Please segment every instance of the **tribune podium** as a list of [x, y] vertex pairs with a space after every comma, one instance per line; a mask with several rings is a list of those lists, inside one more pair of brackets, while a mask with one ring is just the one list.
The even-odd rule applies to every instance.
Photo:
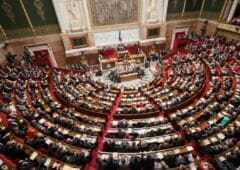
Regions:
[[118, 50], [120, 51], [116, 51], [116, 57], [114, 58], [105, 58], [99, 57], [100, 68], [101, 70], [102, 71], [114, 68], [117, 66], [121, 65], [123, 66], [125, 65], [127, 69], [129, 63], [130, 64], [134, 63], [137, 64], [145, 64], [146, 58], [146, 57], [145, 53], [135, 54], [130, 54], [128, 50]]

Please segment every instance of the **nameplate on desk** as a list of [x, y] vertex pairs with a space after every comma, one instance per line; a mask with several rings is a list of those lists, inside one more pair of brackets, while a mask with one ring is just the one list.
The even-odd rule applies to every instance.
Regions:
[[214, 123], [214, 122], [215, 121], [211, 120], [207, 122], [210, 124], [210, 125]]
[[64, 165], [62, 168], [62, 170], [79, 170], [79, 168], [75, 168], [65, 164]]
[[48, 139], [47, 140], [46, 138], [45, 143], [48, 145], [52, 143], [52, 140]]
[[128, 128], [127, 131], [128, 133], [132, 133], [133, 131], [133, 129], [132, 128]]
[[191, 121], [193, 120], [193, 117], [189, 117], [188, 120]]
[[65, 135], [68, 134], [69, 131], [65, 129], [65, 131], [64, 129], [62, 133]]
[[220, 157], [219, 158], [220, 161], [225, 161], [226, 159], [226, 158], [222, 156]]
[[215, 143], [216, 142], [219, 140], [215, 137], [212, 137], [210, 140]]
[[240, 122], [238, 121], [236, 121], [237, 126], [240, 126]]
[[192, 146], [188, 146], [186, 147], [187, 151], [192, 151], [193, 149], [193, 147]]
[[163, 143], [164, 141], [165, 140], [161, 137], [159, 137], [158, 140], [159, 143]]
[[44, 165], [47, 167], [50, 165], [51, 161], [51, 159], [49, 158], [45, 161]]
[[157, 153], [157, 157], [160, 159], [163, 159], [164, 157], [162, 153], [160, 152], [161, 153]]
[[189, 130], [192, 132], [190, 133], [195, 133], [196, 131], [196, 129], [194, 128]]
[[189, 166], [191, 170], [197, 170], [197, 168], [195, 164], [196, 163], [190, 163], [190, 165]]
[[179, 123], [179, 125], [182, 125], [186, 123], [187, 121], [183, 119], [183, 121], [182, 119]]
[[179, 149], [178, 149], [174, 150], [175, 155], [176, 154], [178, 154], [182, 151]]
[[47, 121], [44, 119], [40, 119], [39, 122], [41, 124], [45, 123]]
[[204, 146], [205, 145], [209, 145], [210, 143], [211, 142], [207, 139], [203, 141]]
[[82, 137], [78, 134], [74, 136], [77, 138], [79, 138]]
[[224, 139], [225, 137], [225, 135], [221, 133], [217, 135], [219, 139]]
[[30, 157], [29, 159], [31, 160], [35, 160], [36, 156], [37, 158], [38, 153], [37, 152], [33, 152]]

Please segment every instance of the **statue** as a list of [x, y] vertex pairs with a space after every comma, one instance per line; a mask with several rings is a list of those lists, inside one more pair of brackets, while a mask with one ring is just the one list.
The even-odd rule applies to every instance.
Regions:
[[156, 9], [155, 11], [156, 1], [154, 0], [150, 0], [149, 3], [150, 1], [149, 5], [150, 3], [149, 7], [150, 5], [148, 12], [148, 16], [149, 14], [148, 19], [153, 20], [157, 19], [156, 18]]
[[69, 12], [72, 19], [77, 19], [77, 8], [75, 3], [74, 0], [68, 0], [66, 1], [67, 5], [66, 4], [67, 8], [68, 12]]
[[5, 14], [10, 20], [13, 24], [16, 24], [16, 20], [15, 15], [13, 12], [13, 8], [12, 5], [4, 0], [1, 5], [2, 8], [5, 13]]
[[81, 27], [78, 16], [78, 8], [76, 2], [73, 0], [67, 0], [66, 3], [67, 11], [69, 12], [71, 25], [71, 30], [75, 31], [80, 30], [81, 30]]
[[45, 20], [45, 11], [43, 9], [43, 4], [42, 0], [34, 0], [34, 2], [33, 3], [37, 10], [37, 13], [44, 22]]

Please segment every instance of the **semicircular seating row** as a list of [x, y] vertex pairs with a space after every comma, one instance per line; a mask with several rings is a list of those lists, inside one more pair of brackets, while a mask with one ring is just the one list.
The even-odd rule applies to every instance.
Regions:
[[[199, 56], [183, 48], [164, 57], [162, 61], [156, 65], [155, 79], [137, 89], [127, 89], [121, 90], [116, 87], [109, 87], [102, 83], [93, 81], [89, 75], [80, 71], [58, 68], [52, 69], [40, 67], [34, 67], [29, 64], [8, 64], [0, 69], [1, 89], [1, 121], [0, 128], [1, 158], [7, 162], [11, 160], [7, 165], [20, 169], [30, 169], [34, 168], [47, 169], [73, 168], [82, 169], [92, 167], [100, 169], [190, 169], [194, 167], [206, 166], [214, 165], [219, 168], [239, 167], [239, 148], [240, 124], [239, 120], [240, 106], [240, 75], [233, 68], [240, 65], [235, 56], [219, 59], [215, 53], [211, 58], [209, 53], [215, 48], [209, 48], [217, 41], [206, 38], [201, 40], [202, 44], [197, 49]], [[225, 48], [233, 46], [225, 42], [220, 42]], [[235, 52], [231, 49], [229, 55]], [[203, 48], [204, 43], [207, 47]]]

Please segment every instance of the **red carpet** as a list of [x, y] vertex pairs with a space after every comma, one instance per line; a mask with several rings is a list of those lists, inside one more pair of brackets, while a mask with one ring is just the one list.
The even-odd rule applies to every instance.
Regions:
[[93, 151], [91, 156], [92, 158], [88, 164], [86, 165], [85, 170], [92, 170], [97, 169], [97, 161], [96, 163], [98, 155], [98, 154], [103, 148], [103, 142], [105, 137], [106, 137], [108, 129], [111, 127], [111, 122], [112, 124], [113, 117], [117, 109], [122, 97], [122, 94], [121, 91], [115, 101], [115, 103], [112, 108], [109, 115], [107, 117], [106, 124], [107, 125], [103, 128], [102, 133], [98, 138], [97, 141], [98, 139], [98, 144], [94, 151]]

